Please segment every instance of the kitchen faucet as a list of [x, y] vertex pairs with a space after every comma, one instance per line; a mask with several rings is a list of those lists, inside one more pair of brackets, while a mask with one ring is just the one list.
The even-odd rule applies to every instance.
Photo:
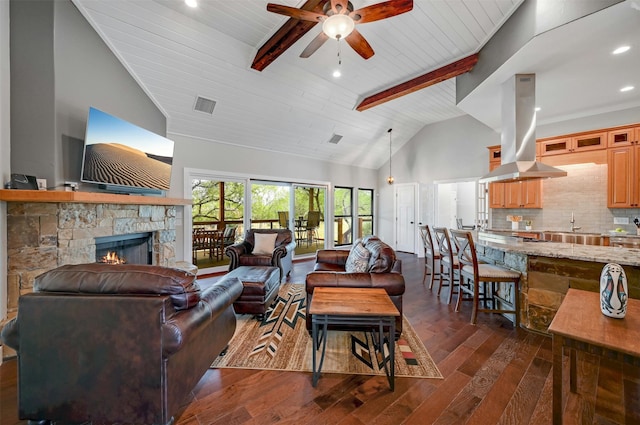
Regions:
[[575, 225], [575, 221], [574, 214], [572, 211], [570, 223], [571, 223], [571, 232], [576, 232], [574, 231], [579, 230], [582, 228], [580, 227], [576, 227]]

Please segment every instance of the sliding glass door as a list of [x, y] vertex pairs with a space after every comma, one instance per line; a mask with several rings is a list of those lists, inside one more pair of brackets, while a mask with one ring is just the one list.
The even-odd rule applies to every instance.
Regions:
[[296, 256], [315, 254], [316, 250], [325, 247], [326, 236], [325, 217], [325, 205], [327, 189], [323, 186], [316, 186], [293, 184], [294, 191], [293, 222], [297, 245], [295, 252]]
[[201, 170], [185, 170], [185, 190], [190, 190], [192, 197], [191, 213], [185, 219], [185, 249], [185, 255], [192, 255], [192, 262], [197, 265], [200, 273], [210, 273], [224, 270], [229, 263], [229, 259], [224, 253], [225, 248], [232, 243], [242, 241], [246, 228], [273, 229], [287, 228], [292, 231], [297, 244], [294, 256], [312, 256], [319, 249], [330, 243], [334, 233], [333, 228], [325, 229], [327, 193], [328, 184], [303, 184], [281, 181], [269, 181], [234, 175], [207, 174]]
[[192, 262], [201, 269], [225, 265], [229, 263], [229, 259], [224, 254], [224, 248], [242, 237], [244, 230], [244, 210], [245, 183], [241, 181], [234, 181], [212, 180], [201, 178], [193, 178], [191, 182], [192, 200]]
[[275, 182], [251, 181], [251, 228], [267, 229], [288, 228], [291, 184], [287, 183]]

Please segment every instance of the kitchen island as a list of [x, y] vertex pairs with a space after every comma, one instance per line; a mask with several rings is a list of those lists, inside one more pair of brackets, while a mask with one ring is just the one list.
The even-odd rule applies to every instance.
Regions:
[[487, 262], [501, 265], [522, 272], [520, 287], [520, 321], [522, 326], [530, 330], [546, 334], [549, 325], [569, 288], [573, 288], [598, 292], [600, 272], [606, 263], [615, 263], [622, 265], [628, 278], [629, 296], [640, 300], [640, 249], [608, 246], [599, 246], [541, 241], [528, 241], [520, 237], [495, 238], [500, 232], [487, 232], [479, 231], [475, 240], [479, 257]]

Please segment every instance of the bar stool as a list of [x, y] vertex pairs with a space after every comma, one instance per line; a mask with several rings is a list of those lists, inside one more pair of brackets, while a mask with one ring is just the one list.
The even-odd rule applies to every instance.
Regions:
[[434, 279], [436, 277], [440, 278], [439, 268], [437, 272], [434, 265], [441, 260], [441, 256], [438, 250], [434, 248], [434, 245], [430, 229], [428, 225], [419, 226], [419, 230], [423, 243], [425, 258], [425, 268], [423, 278], [423, 286], [427, 275], [430, 275], [429, 289], [432, 290]]
[[[440, 285], [438, 289], [438, 294], [439, 296], [443, 286], [448, 286], [450, 290], [447, 303], [450, 304], [452, 300], [453, 293], [456, 285], [459, 285], [459, 272], [460, 266], [458, 258], [453, 248], [450, 238], [448, 230], [446, 227], [433, 227], [441, 258], [440, 263]], [[448, 281], [445, 285], [444, 281]]]
[[[473, 301], [473, 307], [471, 319], [472, 324], [476, 323], [478, 311], [485, 312], [515, 314], [515, 327], [519, 327], [519, 284], [521, 273], [500, 266], [478, 262], [475, 246], [471, 232], [467, 231], [451, 229], [451, 234], [457, 248], [459, 262], [461, 266], [460, 277], [459, 294], [455, 310], [459, 311], [460, 304], [463, 299]], [[507, 292], [502, 294], [498, 291], [500, 283], [512, 283]], [[484, 307], [479, 306], [481, 300]], [[465, 293], [470, 297], [464, 298]], [[487, 307], [490, 302], [491, 308]]]

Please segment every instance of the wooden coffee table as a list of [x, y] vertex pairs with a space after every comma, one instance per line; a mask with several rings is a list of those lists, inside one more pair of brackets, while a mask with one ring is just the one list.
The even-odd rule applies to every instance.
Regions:
[[[389, 356], [383, 359], [384, 368], [392, 391], [394, 390], [394, 378], [395, 320], [400, 314], [384, 289], [374, 288], [320, 287], [316, 287], [313, 292], [313, 296], [309, 307], [309, 313], [312, 317], [313, 359], [313, 374], [312, 383], [315, 388], [321, 372], [326, 349], [327, 331], [329, 325], [335, 325], [361, 327], [370, 327], [377, 331], [379, 349], [384, 353], [384, 327], [388, 329]], [[317, 352], [322, 341], [322, 350], [319, 365], [317, 361]]]

